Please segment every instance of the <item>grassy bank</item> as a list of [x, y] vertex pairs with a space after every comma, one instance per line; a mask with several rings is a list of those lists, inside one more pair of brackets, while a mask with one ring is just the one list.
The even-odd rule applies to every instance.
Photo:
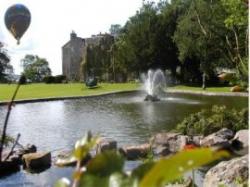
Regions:
[[[20, 88], [16, 98], [17, 100], [26, 99], [44, 98], [53, 97], [79, 96], [85, 96], [89, 95], [106, 93], [114, 91], [124, 91], [135, 90], [140, 88], [140, 84], [130, 83], [120, 83], [110, 84], [106, 83], [100, 84], [99, 83], [100, 87], [93, 89], [88, 89], [85, 85], [80, 83], [62, 84], [44, 84], [40, 83], [42, 84], [32, 84], [22, 85]], [[3, 101], [9, 101], [17, 85], [13, 84], [0, 84], [0, 102]]]
[[[99, 94], [117, 91], [123, 91], [136, 90], [141, 88], [141, 84], [133, 83], [113, 83], [115, 84], [108, 83], [104, 83], [100, 84], [99, 83], [100, 87], [93, 89], [88, 89], [85, 85], [81, 83], [59, 84], [45, 84], [42, 83], [38, 84], [29, 84], [21, 86], [16, 98], [17, 100], [26, 99], [44, 98], [53, 97], [81, 96], [86, 96], [95, 94]], [[0, 101], [9, 101], [16, 87], [16, 84], [0, 84]], [[197, 92], [204, 91], [199, 87], [195, 87], [179, 85], [180, 86], [169, 87], [166, 89], [171, 90], [181, 90], [188, 91]], [[230, 87], [208, 87], [205, 92], [230, 92]]]
[[[177, 90], [192, 91], [197, 92], [204, 91], [201, 87], [187, 86], [181, 85], [177, 85], [179, 86], [170, 87], [167, 89], [173, 90]], [[232, 92], [230, 91], [231, 87], [207, 87], [205, 91], [208, 92]]]

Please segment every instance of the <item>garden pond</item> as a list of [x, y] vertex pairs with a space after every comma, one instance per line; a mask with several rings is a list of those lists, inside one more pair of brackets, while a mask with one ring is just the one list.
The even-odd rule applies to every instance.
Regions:
[[[29, 143], [37, 145], [38, 151], [52, 151], [52, 155], [59, 150], [68, 150], [73, 148], [75, 141], [83, 137], [86, 132], [90, 131], [94, 134], [98, 134], [103, 137], [112, 138], [118, 142], [118, 147], [125, 145], [135, 145], [147, 142], [151, 136], [157, 133], [170, 131], [189, 114], [197, 112], [203, 109], [209, 109], [214, 105], [224, 105], [228, 108], [240, 109], [244, 107], [248, 107], [248, 97], [216, 96], [209, 96], [190, 94], [177, 94], [175, 93], [167, 94], [158, 102], [144, 102], [145, 93], [139, 92], [132, 92], [130, 93], [122, 93], [103, 96], [82, 98], [83, 99], [53, 101], [45, 102], [38, 102], [22, 104], [16, 104], [12, 111], [8, 125], [7, 134], [16, 137], [17, 133], [21, 133], [20, 143], [24, 145]], [[73, 168], [60, 168], [53, 166], [51, 168], [41, 173], [32, 174], [22, 170], [9, 176], [0, 178], [0, 186], [53, 186], [54, 182], [63, 177], [71, 177]], [[7, 108], [6, 106], [0, 106], [0, 122], [3, 123]], [[136, 166], [139, 162], [131, 162], [126, 162], [125, 169], [128, 170]]]

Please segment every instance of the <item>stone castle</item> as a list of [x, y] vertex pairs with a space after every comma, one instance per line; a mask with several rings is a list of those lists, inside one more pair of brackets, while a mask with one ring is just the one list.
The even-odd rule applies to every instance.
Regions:
[[[86, 80], [87, 76], [91, 74], [91, 72], [95, 72], [95, 68], [92, 67], [91, 69], [86, 67], [91, 67], [91, 65], [86, 66], [86, 63], [91, 64], [94, 60], [90, 58], [90, 51], [92, 55], [93, 54], [93, 50], [101, 49], [107, 53], [107, 52], [111, 47], [111, 46], [114, 42], [114, 38], [112, 35], [108, 34], [103, 34], [93, 35], [89, 38], [84, 38], [78, 37], [76, 33], [73, 30], [70, 35], [70, 39], [62, 48], [62, 69], [63, 75], [65, 75], [66, 76], [68, 80], [73, 81]], [[100, 61], [104, 58], [102, 54], [102, 56], [94, 55], [99, 57], [96, 58], [99, 62]], [[84, 64], [85, 68], [82, 68]]]

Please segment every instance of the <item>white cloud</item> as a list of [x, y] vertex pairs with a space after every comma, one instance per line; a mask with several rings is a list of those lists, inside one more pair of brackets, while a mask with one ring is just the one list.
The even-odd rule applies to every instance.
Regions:
[[32, 15], [31, 24], [29, 28], [22, 38], [20, 45], [16, 45], [16, 42], [6, 29], [4, 23], [4, 14], [8, 7], [16, 3], [16, 0], [10, 0], [6, 1], [0, 1], [0, 40], [6, 44], [12, 58], [11, 62], [16, 70], [16, 74], [21, 72], [20, 63], [20, 59], [24, 57], [27, 54], [35, 54], [45, 58], [49, 61], [53, 74], [59, 74], [62, 72], [61, 68], [62, 64], [61, 57], [61, 48], [69, 39], [70, 33], [73, 29], [79, 37], [88, 37], [92, 34], [96, 34], [100, 32], [107, 32], [111, 24], [125, 24], [129, 17], [134, 15], [136, 11], [142, 6], [142, 0], [65, 0], [61, 1], [57, 0], [45, 0], [41, 1], [27, 0], [21, 0], [18, 2], [26, 5], [29, 9]]

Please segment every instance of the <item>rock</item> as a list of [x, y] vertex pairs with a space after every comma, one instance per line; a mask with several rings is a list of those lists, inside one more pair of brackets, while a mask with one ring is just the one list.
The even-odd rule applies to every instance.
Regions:
[[153, 154], [157, 156], [166, 156], [172, 154], [172, 152], [168, 149], [169, 148], [163, 145], [156, 145], [158, 146], [154, 146], [153, 149]]
[[142, 158], [146, 158], [148, 154], [149, 153], [151, 148], [150, 149], [150, 144], [141, 144], [143, 145], [129, 146], [125, 146], [119, 149], [119, 152], [123, 155], [129, 160], [134, 160]]
[[17, 154], [20, 158], [21, 159], [23, 158], [21, 157], [25, 154], [31, 153], [35, 153], [37, 151], [37, 147], [36, 146], [31, 144], [27, 144], [24, 148], [18, 149], [17, 152], [16, 150], [14, 154]]
[[37, 153], [32, 153], [24, 154], [22, 158], [24, 165], [24, 169], [35, 170], [39, 170], [41, 169], [50, 167], [51, 163], [51, 153], [49, 152], [39, 152]]
[[151, 138], [150, 142], [152, 142], [154, 153], [156, 155], [166, 156], [167, 155], [173, 153], [175, 153], [183, 149], [184, 147], [188, 142], [188, 136], [185, 136], [178, 133], [159, 133], [157, 134]]
[[241, 130], [237, 132], [234, 137], [231, 144], [233, 149], [236, 154], [243, 155], [248, 154], [249, 138], [249, 130]]
[[98, 154], [108, 150], [117, 150], [117, 142], [115, 140], [109, 139], [101, 139], [97, 145], [96, 148], [96, 154]]
[[244, 88], [241, 87], [237, 85], [233, 87], [232, 87], [230, 91], [233, 92], [240, 92], [244, 91]]
[[10, 156], [9, 155], [10, 151], [12, 150], [6, 150], [4, 151], [2, 156], [5, 161], [8, 156], [10, 157], [7, 159], [8, 161], [12, 161], [18, 163], [20, 166], [22, 163], [22, 157], [23, 155], [28, 153], [32, 153], [36, 152], [36, 147], [35, 145], [31, 145], [29, 144], [23, 148], [14, 149], [12, 152]]
[[[59, 167], [63, 167], [74, 166], [76, 165], [77, 161], [74, 157], [71, 156], [72, 152], [73, 151], [62, 151], [62, 152], [58, 154], [56, 160], [54, 164]], [[86, 154], [88, 155], [82, 160], [81, 164], [82, 166], [87, 164], [88, 161], [92, 158], [90, 154]]]
[[192, 136], [192, 139], [189, 140], [190, 143], [193, 143], [197, 146], [201, 146], [201, 140], [205, 137], [203, 136]]
[[11, 155], [8, 159], [8, 160], [13, 162], [19, 165], [23, 164], [22, 163], [22, 159], [18, 156], [20, 155], [15, 154]]
[[20, 165], [14, 160], [6, 160], [8, 161], [4, 161], [0, 163], [0, 177], [3, 176], [5, 176], [11, 174], [15, 172], [18, 172], [20, 169]]
[[[10, 154], [10, 152], [12, 150], [7, 150], [3, 151], [2, 157], [5, 162], [5, 160], [7, 161], [14, 162], [19, 165], [23, 164], [22, 163], [22, 160], [20, 156], [18, 155], [16, 151], [14, 151]], [[9, 157], [9, 153], [10, 155]]]
[[164, 187], [192, 187], [192, 179], [190, 178], [186, 178], [188, 179], [184, 179], [184, 181], [173, 183], [168, 184]]
[[221, 146], [225, 148], [229, 147], [230, 145], [229, 140], [233, 138], [234, 134], [232, 130], [226, 128], [222, 128], [222, 129], [214, 133], [207, 136], [203, 139], [201, 141], [201, 146], [209, 147], [212, 146]]
[[248, 147], [249, 143], [249, 130], [241, 130], [237, 132], [234, 137], [233, 140], [237, 140], [242, 143], [242, 147]]
[[245, 156], [237, 158], [227, 161], [220, 162], [220, 163], [212, 168], [206, 173], [203, 185], [204, 187], [219, 186], [221, 186], [220, 185], [233, 187], [240, 186], [236, 184], [238, 180], [244, 181], [248, 181], [248, 176], [249, 172], [248, 165], [248, 155], [245, 155]]

